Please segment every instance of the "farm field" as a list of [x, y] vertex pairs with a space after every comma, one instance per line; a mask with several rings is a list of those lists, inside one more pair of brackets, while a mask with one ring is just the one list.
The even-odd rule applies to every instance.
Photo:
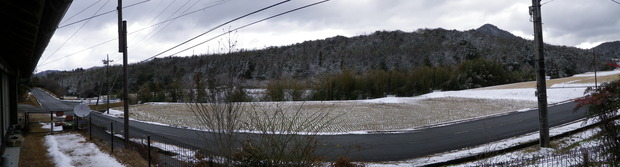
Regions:
[[[456, 91], [435, 92], [415, 97], [389, 97], [367, 100], [333, 101], [281, 102], [251, 102], [241, 104], [243, 110], [256, 109], [263, 111], [271, 111], [280, 108], [287, 113], [292, 113], [299, 110], [302, 118], [310, 115], [314, 112], [326, 112], [329, 118], [334, 119], [319, 133], [324, 134], [349, 134], [383, 132], [397, 132], [444, 124], [493, 115], [522, 111], [529, 109], [536, 108], [537, 104], [535, 94], [535, 82], [525, 82], [512, 84], [475, 89]], [[141, 121], [165, 124], [172, 126], [206, 130], [199, 122], [186, 103], [147, 103], [130, 106], [130, 118]], [[594, 74], [579, 74], [572, 77], [548, 80], [548, 104], [565, 102], [582, 96], [587, 86], [594, 86], [593, 80]], [[620, 71], [598, 72], [598, 82], [601, 83], [617, 79]], [[122, 107], [115, 109], [114, 115], [122, 117]], [[244, 131], [255, 131], [254, 127], [245, 127]], [[247, 122], [249, 118], [244, 115], [240, 119]]]

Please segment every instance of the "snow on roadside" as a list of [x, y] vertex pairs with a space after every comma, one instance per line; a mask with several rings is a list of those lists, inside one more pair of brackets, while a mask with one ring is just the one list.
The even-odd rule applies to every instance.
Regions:
[[[101, 113], [104, 115], [114, 117], [123, 118], [124, 116], [124, 111], [115, 110], [113, 109], [109, 109], [109, 113], [105, 112]], [[147, 121], [134, 119], [135, 118], [130, 117], [129, 120], [141, 122], [151, 124], [164, 126], [168, 126], [175, 127], [175, 126], [158, 122]]]
[[[382, 162], [374, 163], [367, 163], [366, 166], [373, 167], [388, 167], [421, 166], [431, 165], [432, 164], [451, 160], [468, 156], [475, 155], [485, 152], [502, 149], [515, 146], [524, 143], [538, 140], [539, 136], [538, 131], [524, 135], [510, 138], [473, 147], [450, 151], [451, 152], [440, 153], [423, 157], [401, 161]], [[588, 125], [592, 124], [592, 120], [584, 123], [583, 119], [574, 122], [551, 128], [550, 131], [550, 135], [553, 136], [568, 132]], [[573, 135], [571, 141], [577, 142], [590, 137], [596, 134], [596, 128]], [[533, 154], [527, 155], [523, 153], [511, 154], [503, 154], [492, 161], [501, 162], [523, 156], [533, 156]], [[477, 166], [479, 162], [469, 162], [471, 163], [462, 164], [456, 166]], [[536, 154], [543, 154], [548, 152], [551, 150], [544, 150]]]
[[125, 166], [109, 155], [100, 151], [98, 147], [95, 144], [86, 142], [84, 137], [78, 134], [64, 133], [66, 134], [48, 135], [44, 137], [45, 144], [48, 148], [48, 155], [52, 157], [52, 159], [56, 166], [61, 167], [85, 166], [92, 167], [120, 167]]
[[[598, 76], [604, 76], [615, 75], [620, 74], [620, 70], [614, 70], [610, 71], [600, 71], [595, 74]], [[587, 73], [575, 75], [572, 77], [593, 77], [595, 76], [594, 72], [590, 72], [588, 73]]]

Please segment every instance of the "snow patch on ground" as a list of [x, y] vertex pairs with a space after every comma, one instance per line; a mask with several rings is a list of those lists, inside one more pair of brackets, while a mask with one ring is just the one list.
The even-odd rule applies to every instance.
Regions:
[[[538, 131], [524, 135], [510, 138], [473, 147], [450, 151], [451, 152], [440, 153], [423, 157], [401, 161], [382, 162], [374, 163], [365, 163], [369, 167], [394, 167], [417, 166], [423, 166], [451, 160], [473, 155], [478, 155], [478, 154], [490, 151], [503, 149], [519, 145], [528, 142], [537, 141], [539, 137]], [[578, 120], [567, 124], [555, 127], [550, 129], [550, 135], [553, 136], [568, 132], [588, 125], [592, 123], [592, 120], [586, 123], [582, 120]], [[529, 156], [533, 156], [547, 153], [555, 151], [552, 149], [540, 150], [534, 154], [530, 153], [527, 154], [523, 153], [515, 153], [503, 154], [494, 158], [493, 162], [502, 162], [526, 155]], [[573, 139], [573, 141], [579, 141], [592, 136], [596, 133], [596, 129], [592, 129], [572, 136], [571, 137], [580, 139]], [[471, 162], [466, 164], [456, 165], [459, 166], [479, 166], [481, 162]]]
[[79, 166], [98, 167], [123, 167], [123, 165], [109, 155], [100, 151], [98, 147], [95, 144], [86, 142], [84, 137], [78, 134], [64, 133], [66, 134], [48, 135], [44, 137], [45, 145], [48, 146], [48, 155], [50, 155], [56, 166], [67, 167]]
[[[580, 87], [594, 87], [596, 86], [595, 83], [561, 83], [559, 84], [555, 84], [550, 87], [553, 88], [563, 88]], [[601, 83], [597, 84], [600, 85], [600, 84]]]
[[[42, 127], [40, 128], [45, 129], [52, 129], [51, 123], [47, 123], [41, 122], [42, 123], [38, 123], [42, 125]], [[63, 126], [53, 126], [53, 131], [63, 131]]]
[[[537, 101], [537, 97], [535, 96], [536, 88], [517, 88], [515, 89], [499, 89], [479, 90], [481, 89], [467, 90], [453, 91], [435, 92], [431, 93], [422, 95], [417, 97], [412, 97], [417, 99], [438, 98], [452, 97], [465, 98], [487, 99], [502, 100], [518, 100]], [[557, 103], [577, 98], [582, 97], [584, 92], [586, 88], [564, 88], [560, 89], [548, 89], [547, 92], [548, 99], [548, 103]]]
[[[601, 71], [596, 73], [596, 76], [604, 76], [615, 75], [620, 74], [620, 70], [615, 70], [611, 71]], [[589, 72], [591, 73], [586, 73], [582, 74], [574, 75], [574, 77], [593, 77], [595, 76], [594, 72]]]
[[[380, 98], [365, 100], [360, 100], [361, 102], [374, 103], [403, 103], [410, 102], [412, 101], [408, 101], [407, 98], [403, 98], [391, 96], [387, 96], [389, 97]], [[411, 100], [410, 98], [409, 100]]]

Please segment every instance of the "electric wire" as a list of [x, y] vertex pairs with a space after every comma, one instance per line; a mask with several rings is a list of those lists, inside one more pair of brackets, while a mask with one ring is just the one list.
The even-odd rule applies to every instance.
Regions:
[[541, 4], [540, 5], [542, 6], [553, 1], [556, 1], [554, 0], [550, 0]]
[[[89, 19], [77, 30], [68, 38], [52, 53], [45, 59], [42, 62], [42, 64], [46, 62], [49, 58], [53, 57], [61, 48], [63, 48], [66, 43], [70, 40], [85, 26], [90, 22], [90, 19]], [[110, 1], [108, 0], [94, 13], [96, 14]]]
[[[157, 23], [143, 28], [135, 31], [129, 32], [128, 35], [132, 35], [133, 34], [150, 28], [158, 25], [173, 21], [176, 19], [190, 15], [210, 8], [215, 7], [231, 0], [221, 0], [223, 1], [219, 1], [219, 3], [215, 3], [204, 7], [185, 14]], [[64, 56], [60, 58], [46, 63], [42, 63], [36, 67], [41, 67], [46, 65], [74, 55], [102, 45], [116, 40], [119, 38], [114, 38], [109, 40], [108, 40], [92, 46], [73, 53]]]
[[615, 0], [610, 0], [613, 2], [620, 5], [620, 2]]
[[216, 3], [199, 9], [193, 11], [170, 19], [165, 20], [161, 22], [157, 23], [129, 33], [127, 34], [132, 34], [137, 32], [140, 31], [148, 29], [152, 27], [158, 26], [158, 25], [173, 21], [179, 18], [190, 15], [190, 14], [194, 14], [196, 13], [204, 10], [210, 8], [220, 5], [226, 2], [231, 1], [229, 0], [222, 0], [224, 1], [220, 1], [220, 3]]
[[103, 42], [92, 46], [81, 50], [64, 56], [64, 57], [59, 58], [46, 63], [42, 63], [38, 66], [36, 67], [41, 67], [63, 59], [77, 54], [90, 49], [97, 47], [110, 42], [117, 40], [117, 38], [113, 38], [115, 39], [109, 39], [111, 40], [105, 41]]
[[76, 16], [91, 8], [93, 6], [101, 1], [102, 0], [99, 0], [94, 3], [88, 6], [82, 10], [66, 19], [62, 19], [64, 20], [59, 24], [62, 24], [70, 20]]
[[[143, 36], [143, 37], [140, 41], [134, 42], [133, 46], [137, 48], [141, 44], [146, 40], [151, 38], [156, 31], [150, 31], [147, 35]], [[188, 3], [192, 1], [193, 0], [188, 0], [190, 1], [186, 1], [185, 3], [166, 18], [166, 20], [172, 17], [178, 12], [185, 7]], [[159, 32], [169, 25], [169, 24], [173, 22], [171, 21], [162, 28], [160, 29], [158, 28], [162, 25], [156, 26], [158, 27], [154, 29], [158, 29], [157, 33], [158, 32]], [[152, 19], [149, 25], [153, 23], [156, 19], [157, 18], [163, 14], [163, 10], [159, 15]], [[199, 2], [200, 2], [199, 0], [197, 1], [187, 9], [184, 11], [182, 12], [184, 13], [188, 10], [192, 8], [190, 7], [194, 5]], [[168, 8], [167, 6], [166, 9]]]
[[233, 19], [219, 25], [209, 30], [181, 43], [173, 47], [159, 53], [147, 59], [147, 60], [163, 54], [169, 51], [185, 44], [200, 37], [221, 27], [225, 25], [238, 20], [246, 17], [260, 12], [268, 9], [285, 3], [290, 1], [291, 0], [286, 0], [263, 8], [249, 13]]
[[[86, 18], [73, 22], [63, 25], [62, 25], [56, 28], [58, 29], [73, 25], [77, 23], [78, 23], [89, 20], [96, 17], [102, 16], [108, 14], [113, 13], [117, 11], [117, 9], [116, 9], [109, 11]], [[139, 2], [125, 6], [124, 5], [123, 9], [127, 8], [150, 1], [151, 0], [146, 0]]]
[[[331, 0], [324, 0], [322, 1], [316, 2], [311, 4], [300, 7], [284, 12], [265, 18], [248, 24], [242, 26], [225, 32], [211, 38], [202, 42], [172, 54], [170, 55], [175, 55], [183, 52], [203, 44], [205, 43], [213, 40], [227, 34], [252, 25], [280, 16], [299, 10], [309, 7], [317, 5]], [[140, 62], [142, 62], [147, 61], [151, 59], [156, 57], [158, 55], [151, 57]]]

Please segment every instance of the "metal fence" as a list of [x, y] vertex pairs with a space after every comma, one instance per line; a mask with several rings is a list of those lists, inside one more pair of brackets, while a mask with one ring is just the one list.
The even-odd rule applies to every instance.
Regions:
[[610, 156], [604, 152], [603, 146], [594, 146], [596, 147], [583, 148], [569, 151], [561, 153], [555, 153], [548, 155], [539, 156], [533, 157], [526, 157], [500, 162], [482, 162], [474, 166], [480, 166], [487, 167], [485, 166], [502, 167], [521, 167], [525, 166], [540, 167], [557, 167], [580, 166], [616, 166], [620, 165], [612, 160]]
[[[141, 129], [130, 127], [129, 128], [130, 133], [131, 131], [129, 143], [125, 146], [123, 134], [123, 123], [112, 121], [105, 119], [99, 119], [96, 117], [90, 117], [91, 121], [89, 126], [99, 128], [105, 130], [105, 133], [96, 133], [95, 135], [99, 134], [99, 137], [114, 142], [110, 142], [110, 146], [113, 150], [114, 147], [120, 147], [134, 151], [138, 153], [152, 165], [165, 167], [172, 166], [176, 167], [179, 166], [183, 167], [188, 166], [214, 166], [213, 158], [200, 148], [182, 143], [175, 139], [172, 139], [164, 136], [146, 132]], [[107, 123], [107, 126], [99, 127], [95, 126], [92, 122], [95, 122], [98, 126]], [[97, 131], [90, 128], [88, 129], [92, 135], [92, 131]], [[148, 135], [134, 135], [136, 134], [150, 134]], [[102, 134], [107, 136], [101, 136]]]
[[152, 164], [156, 164], [159, 166], [197, 166], [202, 163], [205, 163], [205, 157], [201, 155], [200, 149], [194, 148], [170, 139], [161, 137], [155, 137], [147, 136], [143, 138], [131, 138], [129, 148], [140, 153], [144, 157]]

